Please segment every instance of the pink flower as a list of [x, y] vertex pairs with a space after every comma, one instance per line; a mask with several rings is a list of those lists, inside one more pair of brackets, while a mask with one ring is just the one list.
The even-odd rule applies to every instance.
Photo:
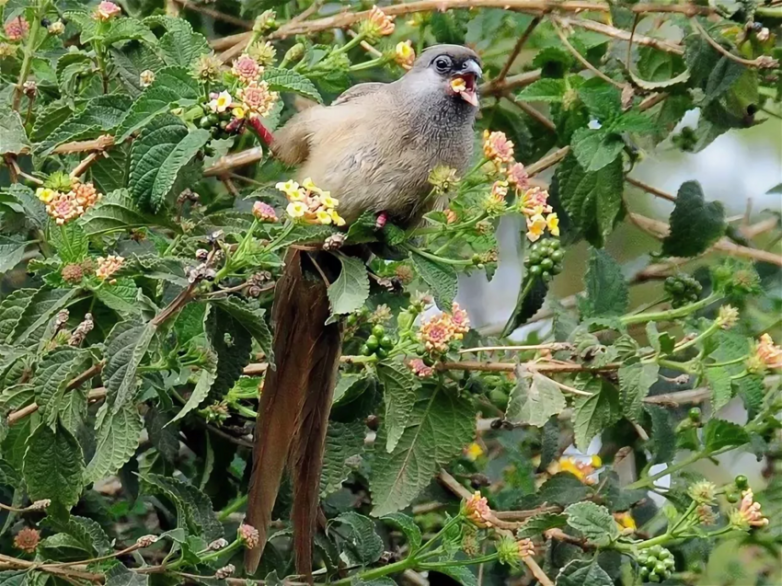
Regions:
[[107, 21], [121, 13], [121, 8], [116, 4], [108, 0], [104, 0], [98, 5], [93, 13], [93, 19], [100, 21]]
[[507, 175], [507, 179], [509, 183], [515, 185], [517, 189], [526, 189], [529, 184], [529, 177], [523, 164], [517, 162], [510, 166]]
[[263, 69], [256, 60], [246, 54], [244, 54], [234, 61], [232, 68], [232, 73], [243, 83], [247, 84], [253, 81], [256, 81], [263, 71]]
[[276, 212], [272, 206], [264, 202], [256, 201], [253, 206], [252, 211], [253, 215], [258, 219], [265, 222], [277, 222], [278, 218]]
[[252, 80], [246, 87], [240, 88], [237, 92], [237, 96], [242, 102], [243, 108], [248, 112], [251, 117], [255, 116], [266, 117], [270, 112], [278, 98], [278, 94], [269, 90], [268, 85], [265, 81], [257, 82]]
[[71, 220], [81, 216], [85, 212], [85, 208], [78, 201], [76, 195], [72, 192], [65, 193], [59, 192], [54, 192], [54, 196], [46, 205], [47, 213], [56, 220], [54, 221], [59, 225], [63, 225]]
[[763, 334], [756, 348], [756, 355], [768, 369], [782, 369], [782, 348], [774, 344], [773, 340], [769, 334]]
[[491, 189], [491, 196], [499, 200], [504, 200], [508, 192], [508, 181], [495, 181]]
[[536, 186], [528, 189], [523, 194], [521, 202], [521, 212], [527, 216], [534, 216], [552, 212], [552, 208], [547, 202], [549, 196], [548, 191]]
[[738, 514], [745, 523], [751, 527], [762, 527], [769, 524], [769, 520], [762, 515], [760, 503], [755, 502], [753, 491], [747, 488], [742, 494], [742, 499], [738, 510]]
[[491, 519], [492, 513], [486, 498], [481, 496], [480, 492], [476, 491], [464, 504], [462, 510], [463, 515], [473, 524], [480, 528], [486, 528], [491, 527]]
[[237, 538], [242, 541], [248, 549], [254, 549], [260, 542], [260, 538], [258, 530], [252, 526], [247, 524], [241, 524], [237, 531]]
[[85, 208], [85, 210], [93, 206], [102, 198], [102, 194], [98, 193], [92, 182], [88, 183], [76, 183], [72, 190], [78, 203]]
[[421, 358], [416, 358], [408, 361], [408, 366], [412, 371], [415, 375], [421, 378], [427, 378], [432, 376], [435, 372], [434, 368], [426, 365]]
[[110, 255], [107, 257], [98, 257], [97, 262], [98, 266], [96, 270], [96, 275], [99, 279], [104, 280], [108, 279], [114, 274], [121, 269], [124, 264], [125, 259], [120, 256]]
[[514, 154], [514, 143], [508, 139], [504, 133], [499, 131], [491, 132], [485, 129], [483, 137], [484, 139], [483, 148], [485, 157], [497, 163], [512, 163]]
[[18, 41], [24, 38], [29, 33], [29, 24], [25, 19], [20, 16], [12, 19], [5, 24], [4, 28], [6, 36], [12, 41]]
[[460, 308], [459, 304], [453, 301], [452, 308], [451, 323], [454, 331], [458, 334], [466, 334], [470, 328], [470, 323], [467, 312]]
[[447, 351], [451, 340], [454, 339], [454, 331], [449, 317], [445, 314], [441, 314], [424, 322], [420, 328], [419, 337], [428, 351], [442, 353]]

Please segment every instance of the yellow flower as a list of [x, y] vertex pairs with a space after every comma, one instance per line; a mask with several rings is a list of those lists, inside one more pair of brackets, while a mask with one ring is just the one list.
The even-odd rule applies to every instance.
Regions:
[[345, 225], [346, 221], [339, 215], [335, 209], [329, 209], [329, 213], [333, 222], [336, 226], [341, 227]]
[[246, 115], [246, 113], [245, 109], [241, 106], [237, 106], [233, 108], [232, 112], [233, 116], [237, 119], [244, 119]]
[[310, 177], [304, 179], [302, 183], [302, 187], [308, 191], [317, 194], [323, 194], [322, 190], [316, 186]]
[[527, 237], [530, 242], [536, 242], [544, 233], [547, 227], [547, 223], [545, 218], [539, 214], [531, 217], [532, 218], [527, 218]]
[[471, 461], [475, 461], [485, 453], [478, 443], [472, 442], [465, 450], [465, 457]]
[[614, 513], [614, 519], [621, 529], [625, 529], [634, 531], [637, 529], [637, 525], [632, 515], [628, 512], [623, 512], [619, 513]]
[[590, 459], [591, 466], [596, 469], [602, 467], [602, 460], [600, 456], [598, 455], [592, 455]]
[[549, 232], [554, 236], [560, 236], [559, 221], [558, 217], [556, 213], [551, 213], [546, 216], [546, 222]]
[[566, 472], [575, 476], [583, 483], [589, 485], [595, 484], [596, 480], [592, 477], [596, 469], [602, 466], [602, 460], [597, 456], [592, 456], [589, 463], [583, 462], [571, 457], [563, 457], [558, 460], [551, 463], [547, 469], [547, 471], [551, 476], [561, 472]]
[[326, 225], [332, 223], [332, 218], [328, 211], [323, 209], [319, 209], [316, 213], [316, 218], [318, 223]]
[[299, 201], [304, 198], [299, 190], [299, 184], [292, 180], [284, 182], [278, 182], [275, 186], [278, 190], [284, 193], [293, 201]]
[[36, 190], [36, 194], [39, 200], [46, 204], [50, 203], [58, 193], [55, 190], [47, 188], [39, 188]]
[[291, 201], [286, 208], [286, 212], [290, 217], [294, 218], [298, 218], [303, 217], [307, 210], [307, 209], [303, 202], [299, 201]]
[[402, 67], [408, 69], [413, 65], [415, 58], [415, 52], [412, 46], [412, 41], [408, 40], [408, 41], [398, 43], [395, 48], [395, 62]]
[[209, 105], [211, 110], [214, 112], [224, 112], [231, 107], [233, 100], [231, 96], [227, 91], [222, 91], [218, 96], [218, 97], [210, 101]]
[[451, 88], [454, 92], [459, 93], [465, 91], [467, 87], [466, 82], [462, 77], [456, 77], [451, 82]]
[[330, 192], [324, 191], [320, 196], [320, 201], [323, 206], [330, 209], [338, 207], [339, 202], [338, 200], [330, 196]]

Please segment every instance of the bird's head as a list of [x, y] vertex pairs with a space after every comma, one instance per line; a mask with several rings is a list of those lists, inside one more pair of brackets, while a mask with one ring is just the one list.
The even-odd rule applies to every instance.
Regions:
[[478, 108], [478, 80], [482, 75], [479, 57], [474, 51], [466, 47], [457, 45], [435, 45], [423, 51], [416, 61], [408, 76], [418, 81], [425, 80], [427, 88], [431, 91], [441, 92], [446, 96], [454, 100], [465, 102], [474, 108]]

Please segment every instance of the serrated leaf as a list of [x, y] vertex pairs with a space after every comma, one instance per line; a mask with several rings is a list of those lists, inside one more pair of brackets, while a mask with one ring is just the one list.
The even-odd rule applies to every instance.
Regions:
[[213, 303], [232, 316], [236, 319], [236, 323], [245, 329], [258, 343], [270, 363], [274, 363], [274, 356], [272, 344], [272, 335], [264, 317], [266, 312], [265, 308], [253, 307], [251, 303], [241, 300], [235, 297], [227, 297], [229, 298], [214, 301]]
[[715, 413], [730, 402], [733, 397], [733, 389], [730, 372], [724, 367], [713, 367], [704, 369], [704, 373], [708, 386], [711, 391], [711, 398], [712, 412]]
[[[127, 183], [127, 175], [130, 149], [129, 145], [119, 145], [107, 152], [90, 166], [90, 177], [96, 188], [101, 193], [108, 194], [116, 190], [123, 189]], [[87, 211], [95, 210], [94, 206]]]
[[[63, 97], [68, 98], [70, 103], [77, 96], [82, 82], [91, 78], [94, 71], [94, 64], [93, 59], [86, 51], [76, 51], [66, 53], [57, 60], [55, 71], [58, 86]], [[74, 102], [69, 105], [74, 108]], [[65, 122], [64, 118], [61, 122]]]
[[517, 98], [526, 101], [534, 101], [550, 103], [552, 102], [561, 103], [565, 92], [565, 83], [563, 79], [543, 78], [531, 84], [518, 94]]
[[606, 507], [588, 501], [569, 505], [564, 512], [567, 517], [567, 524], [580, 532], [590, 541], [602, 546], [606, 545], [618, 537], [618, 527], [612, 515]]
[[297, 93], [303, 96], [319, 103], [323, 102], [322, 98], [316, 87], [310, 80], [299, 73], [290, 69], [268, 68], [263, 73], [262, 80], [266, 81], [269, 85], [269, 90], [280, 92], [290, 92]]
[[74, 24], [81, 32], [79, 43], [85, 45], [99, 36], [99, 32], [98, 21], [92, 17], [92, 15], [83, 10], [74, 10], [64, 12], [64, 16], [68, 22]]
[[596, 172], [585, 172], [574, 155], [569, 154], [557, 168], [555, 176], [556, 193], [570, 220], [581, 235], [594, 246], [600, 248], [611, 231], [622, 209], [622, 196], [624, 184], [624, 178], [621, 159], [617, 158], [612, 163]]
[[592, 439], [606, 429], [618, 419], [619, 413], [618, 401], [615, 392], [611, 387], [603, 386], [590, 397], [576, 396], [574, 403], [574, 420], [575, 442], [578, 449], [585, 453]]
[[116, 564], [106, 572], [105, 586], [147, 586], [149, 583], [149, 575], [142, 574], [132, 571], [122, 564]]
[[478, 586], [478, 582], [477, 578], [473, 572], [469, 567], [452, 565], [453, 566], [440, 567], [437, 571], [448, 576], [463, 586]]
[[525, 323], [539, 311], [543, 305], [548, 291], [548, 284], [541, 279], [536, 279], [528, 291], [526, 287], [526, 278], [521, 281], [519, 294], [514, 308], [501, 333], [501, 337], [505, 337], [511, 335], [517, 328]]
[[197, 408], [207, 397], [215, 377], [214, 374], [206, 370], [201, 370], [198, 380], [193, 391], [184, 406], [174, 418], [165, 425], [169, 425], [185, 417], [190, 412]]
[[670, 233], [663, 241], [662, 253], [667, 256], [690, 257], [698, 255], [706, 250], [724, 234], [726, 226], [724, 208], [720, 202], [712, 202], [706, 203], [701, 186], [697, 181], [688, 181], [683, 184], [678, 191], [674, 209], [670, 217]]
[[249, 363], [252, 346], [252, 336], [231, 315], [220, 308], [210, 304], [205, 323], [205, 333], [211, 347], [217, 356], [217, 364], [215, 380], [210, 391], [215, 399], [221, 399], [233, 386], [242, 374], [243, 368]]
[[655, 122], [650, 116], [639, 111], [629, 111], [622, 114], [619, 118], [614, 121], [610, 127], [610, 132], [619, 133], [627, 132], [641, 134], [649, 134], [654, 133], [657, 129]]
[[374, 506], [372, 514], [376, 516], [386, 515], [406, 507], [432, 479], [439, 469], [460, 453], [464, 445], [472, 439], [475, 425], [474, 412], [469, 399], [457, 397], [443, 390], [430, 388], [421, 392], [407, 426], [394, 451], [389, 455], [385, 448], [386, 442], [384, 430], [380, 430], [376, 444], [370, 483]]
[[541, 500], [550, 504], [565, 506], [575, 502], [583, 500], [588, 494], [588, 489], [580, 479], [568, 472], [561, 472], [556, 474], [544, 482], [539, 491], [539, 496]]
[[561, 391], [552, 380], [538, 373], [533, 373], [531, 385], [523, 374], [517, 378], [517, 383], [510, 395], [505, 417], [512, 423], [524, 423], [539, 427], [543, 427], [553, 415], [557, 415], [565, 409], [567, 402]]
[[422, 534], [418, 526], [415, 522], [413, 518], [402, 513], [391, 513], [381, 517], [381, 520], [395, 527], [403, 532], [408, 540], [409, 550], [414, 553], [421, 545], [422, 541]]
[[116, 132], [117, 138], [117, 143], [122, 142], [134, 132], [144, 127], [160, 114], [167, 112], [176, 105], [185, 106], [193, 104], [199, 97], [200, 88], [188, 69], [184, 67], [168, 67], [157, 72], [155, 80], [132, 105], [129, 109]]
[[80, 222], [86, 234], [90, 236], [102, 235], [117, 230], [128, 230], [148, 225], [154, 222], [138, 210], [132, 198], [126, 189], [121, 189], [108, 194], [95, 206], [87, 211], [85, 215], [81, 217]]
[[81, 262], [86, 256], [88, 252], [89, 243], [86, 235], [78, 223], [70, 222], [61, 226], [54, 224], [50, 225], [49, 238], [49, 242], [53, 245], [64, 264], [68, 264]]
[[68, 103], [61, 101], [56, 101], [47, 105], [38, 112], [35, 121], [33, 128], [30, 134], [30, 139], [34, 142], [41, 142], [51, 134], [59, 126], [72, 115], [73, 111]]
[[45, 206], [42, 201], [38, 199], [32, 189], [19, 183], [10, 186], [6, 191], [11, 197], [19, 203], [23, 210], [26, 222], [33, 227], [37, 229], [43, 230], [48, 223], [49, 219]]
[[333, 315], [339, 315], [353, 313], [362, 307], [369, 294], [369, 281], [364, 263], [361, 259], [342, 255], [338, 257], [342, 266], [339, 276], [328, 288], [327, 293]]
[[76, 438], [59, 422], [53, 431], [48, 425], [40, 424], [29, 437], [26, 444], [23, 472], [28, 494], [32, 501], [48, 499], [68, 508], [78, 503], [82, 488], [82, 475], [84, 468], [82, 450]]
[[566, 515], [554, 513], [543, 513], [529, 518], [517, 532], [517, 538], [533, 538], [544, 534], [545, 531], [555, 528], [564, 528], [567, 524], [567, 520]]
[[16, 325], [13, 333], [9, 339], [13, 339], [15, 344], [22, 344], [39, 343], [41, 332], [55, 315], [59, 311], [68, 305], [79, 293], [79, 289], [56, 289], [52, 290], [42, 289], [36, 292]]
[[636, 362], [630, 364], [626, 363], [621, 366], [618, 371], [621, 404], [624, 415], [632, 421], [638, 422], [643, 408], [643, 399], [648, 395], [650, 388], [658, 380], [659, 367], [656, 363], [646, 364]]
[[602, 250], [591, 248], [585, 280], [586, 290], [586, 305], [588, 316], [599, 316], [622, 315], [627, 309], [629, 302], [629, 292], [628, 287], [619, 265], [608, 253]]
[[96, 446], [94, 454], [84, 473], [84, 480], [85, 484], [94, 482], [115, 474], [134, 454], [139, 443], [143, 422], [134, 403], [125, 403], [122, 407], [100, 421], [96, 436]]
[[343, 483], [357, 463], [357, 458], [364, 452], [364, 442], [366, 434], [366, 425], [361, 421], [346, 423], [335, 421], [329, 421], [325, 445], [323, 464], [320, 485], [320, 493], [323, 498], [340, 489]]
[[618, 88], [597, 77], [593, 77], [579, 86], [577, 90], [579, 97], [584, 104], [591, 115], [596, 118], [603, 124], [622, 111], [621, 101], [621, 94]]
[[613, 586], [614, 581], [597, 562], [596, 556], [592, 561], [577, 559], [572, 561], [562, 568], [556, 578], [556, 586]]
[[450, 310], [457, 292], [458, 285], [458, 281], [456, 273], [452, 266], [434, 261], [415, 252], [411, 252], [410, 257], [417, 272], [422, 279], [430, 288], [435, 301], [437, 305], [441, 310], [448, 311]]
[[148, 491], [165, 495], [176, 507], [178, 519], [178, 526], [186, 529], [193, 534], [201, 535], [205, 541], [210, 542], [223, 536], [223, 530], [221, 525], [217, 520], [209, 498], [202, 492], [193, 486], [177, 479], [154, 474], [150, 474], [142, 477]]
[[36, 401], [47, 425], [55, 429], [62, 399], [69, 382], [85, 369], [87, 358], [86, 350], [66, 346], [62, 346], [55, 349], [41, 360], [36, 370]]
[[132, 105], [132, 100], [129, 96], [122, 94], [112, 94], [93, 98], [81, 112], [74, 115], [61, 124], [44, 142], [37, 145], [36, 150], [43, 156], [50, 154], [58, 145], [68, 142], [96, 137], [101, 134], [110, 132], [118, 125]]
[[54, 530], [67, 534], [77, 542], [88, 552], [98, 556], [107, 555], [113, 551], [112, 545], [110, 540], [101, 526], [94, 520], [89, 518], [73, 515], [68, 516], [66, 520], [51, 515], [46, 517], [45, 524]]
[[384, 390], [385, 413], [383, 423], [386, 429], [386, 449], [389, 454], [394, 450], [405, 429], [406, 424], [415, 405], [419, 386], [418, 381], [412, 371], [399, 361], [379, 363], [377, 367], [377, 376]]
[[[0, 275], [12, 269], [22, 261], [27, 242], [0, 236]], [[0, 335], [0, 340], [3, 338]]]
[[137, 370], [146, 353], [155, 333], [155, 327], [151, 325], [132, 320], [117, 323], [106, 338], [106, 348], [105, 352], [106, 364], [102, 372], [104, 383], [107, 389], [110, 403], [112, 407], [112, 413], [117, 414], [132, 398], [136, 389], [137, 379]]
[[209, 131], [201, 129], [190, 131], [180, 119], [170, 114], [163, 114], [146, 126], [139, 139], [134, 141], [131, 151], [130, 180], [131, 192], [135, 200], [158, 211], [172, 188], [179, 174], [211, 137]]
[[589, 128], [581, 128], [572, 133], [571, 146], [580, 165], [588, 172], [598, 171], [618, 159], [624, 147], [624, 141], [617, 134], [605, 129], [594, 130]]
[[170, 30], [159, 39], [159, 47], [166, 64], [187, 67], [197, 58], [203, 54], [209, 53], [210, 49], [207, 39], [199, 33], [190, 32], [186, 32], [181, 29]]
[[724, 420], [713, 418], [706, 423], [703, 429], [703, 441], [706, 450], [711, 453], [730, 447], [738, 447], [750, 442], [750, 437], [747, 431], [741, 426], [731, 422]]
[[0, 155], [5, 154], [20, 154], [28, 152], [31, 146], [30, 142], [28, 138], [19, 113], [15, 111], [8, 111], [4, 113], [0, 113]]
[[645, 408], [651, 419], [652, 423], [652, 431], [651, 436], [654, 458], [654, 463], [659, 463], [670, 462], [673, 458], [676, 452], [676, 435], [674, 426], [669, 413], [665, 408], [655, 405], [646, 405]]
[[26, 309], [32, 302], [33, 297], [36, 292], [36, 289], [19, 289], [12, 292], [0, 302], [0, 342], [8, 341]]
[[134, 40], [140, 41], [150, 46], [155, 46], [157, 43], [157, 38], [148, 27], [138, 20], [134, 18], [121, 18], [112, 20], [109, 30], [104, 34], [103, 43], [108, 46], [121, 41]]
[[95, 292], [96, 297], [106, 306], [122, 315], [137, 315], [141, 313], [142, 308], [137, 302], [139, 290], [132, 278], [125, 277], [121, 277], [114, 283], [106, 283]]
[[355, 562], [364, 565], [376, 562], [384, 551], [383, 541], [375, 530], [375, 523], [369, 518], [351, 511], [340, 515], [334, 520], [345, 526], [341, 532], [346, 533], [348, 550]]

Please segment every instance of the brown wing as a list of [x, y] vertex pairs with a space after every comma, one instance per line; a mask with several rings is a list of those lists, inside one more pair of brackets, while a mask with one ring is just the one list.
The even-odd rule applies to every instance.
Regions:
[[388, 84], [379, 82], [370, 82], [356, 85], [348, 89], [332, 102], [332, 106], [340, 105], [365, 95], [373, 93], [387, 87]]

